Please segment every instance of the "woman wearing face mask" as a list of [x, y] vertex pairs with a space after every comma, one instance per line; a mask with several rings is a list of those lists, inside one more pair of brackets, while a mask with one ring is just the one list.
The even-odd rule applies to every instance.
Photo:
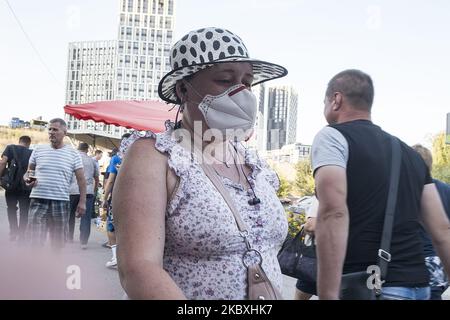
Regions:
[[[276, 195], [279, 184], [276, 174], [253, 152], [245, 149], [240, 142], [250, 137], [256, 115], [256, 98], [251, 92], [251, 86], [269, 80], [285, 76], [288, 70], [275, 64], [249, 58], [246, 47], [239, 37], [227, 30], [218, 28], [205, 28], [190, 32], [174, 45], [170, 54], [172, 71], [163, 77], [159, 84], [159, 96], [165, 101], [179, 105], [180, 121], [167, 124], [167, 131], [159, 134], [136, 135], [131, 139], [114, 190], [114, 202], [118, 251], [118, 263], [121, 282], [128, 296], [133, 299], [248, 299], [247, 265], [258, 262], [275, 288], [281, 291], [282, 277], [277, 259], [277, 254], [287, 233], [287, 224], [284, 211]], [[242, 220], [240, 225], [224, 197], [210, 178], [212, 172], [222, 184]], [[243, 224], [247, 229], [241, 233]]]

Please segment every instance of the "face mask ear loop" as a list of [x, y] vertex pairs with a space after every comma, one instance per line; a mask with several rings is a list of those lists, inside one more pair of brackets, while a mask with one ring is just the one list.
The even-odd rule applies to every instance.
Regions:
[[179, 107], [176, 114], [175, 123], [175, 129], [179, 129], [181, 126], [181, 119], [179, 122], [178, 119], [180, 111], [182, 113], [184, 109], [185, 105], [185, 103], [182, 103]]
[[187, 85], [189, 85], [189, 86], [199, 98], [203, 99], [203, 98], [200, 94], [192, 85], [189, 81], [183, 79], [182, 81]]

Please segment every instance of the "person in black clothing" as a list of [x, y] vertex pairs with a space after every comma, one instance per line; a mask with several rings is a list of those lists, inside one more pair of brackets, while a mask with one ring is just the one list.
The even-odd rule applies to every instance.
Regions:
[[[425, 258], [425, 262], [429, 273], [430, 279], [431, 296], [429, 300], [442, 300], [442, 295], [448, 286], [448, 278], [445, 273], [443, 266], [433, 246], [431, 238], [423, 227], [421, 229], [421, 234], [423, 242]], [[436, 179], [433, 179], [442, 201], [446, 213], [450, 220], [450, 185]], [[419, 144], [417, 144], [412, 147], [424, 160], [430, 172], [431, 172], [433, 161], [431, 151]]]
[[[7, 207], [9, 225], [10, 227], [10, 240], [14, 241], [18, 239], [23, 239], [28, 222], [28, 213], [30, 201], [29, 196], [31, 191], [21, 186], [14, 190], [6, 190], [5, 195]], [[32, 152], [29, 148], [31, 143], [31, 138], [28, 136], [20, 136], [18, 145], [8, 145], [3, 152], [0, 162], [0, 178], [4, 173], [5, 169], [10, 166], [11, 162], [14, 157], [14, 150], [17, 157], [16, 161], [17, 161], [21, 168], [21, 172], [26, 172], [27, 170], [28, 162]], [[19, 205], [20, 211], [20, 219], [18, 224], [17, 215], [18, 206], [16, 206]]]
[[[374, 94], [373, 82], [368, 75], [358, 70], [346, 70], [333, 77], [328, 84], [324, 104], [324, 115], [330, 125], [321, 130], [314, 139], [312, 150], [312, 162], [319, 205], [316, 233], [318, 262], [318, 294], [320, 299], [338, 299], [342, 274], [365, 271], [371, 266], [377, 265], [389, 187], [392, 151], [391, 146], [391, 136], [371, 121], [371, 110]], [[420, 230], [422, 221], [432, 237], [434, 246], [447, 272], [450, 271], [450, 225], [435, 185], [431, 179], [428, 168], [420, 156], [411, 148], [401, 141], [401, 162], [399, 183], [390, 249], [391, 259], [388, 265], [387, 274], [382, 287], [382, 298], [387, 299], [428, 299], [430, 295], [429, 278], [424, 259]]]

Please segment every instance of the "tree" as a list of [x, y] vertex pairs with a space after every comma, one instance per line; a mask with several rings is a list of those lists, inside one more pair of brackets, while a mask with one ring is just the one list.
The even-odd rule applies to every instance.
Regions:
[[310, 160], [304, 160], [300, 161], [296, 164], [296, 176], [295, 185], [299, 192], [301, 196], [306, 196], [313, 195], [315, 191], [315, 186]]
[[432, 146], [433, 159], [433, 163], [432, 176], [437, 179], [445, 182], [450, 184], [450, 145], [445, 144], [446, 137], [444, 133], [440, 133], [433, 138]]
[[291, 191], [291, 185], [283, 176], [279, 175], [280, 185], [280, 187], [277, 193], [277, 196], [280, 198], [284, 198], [288, 196], [288, 195]]

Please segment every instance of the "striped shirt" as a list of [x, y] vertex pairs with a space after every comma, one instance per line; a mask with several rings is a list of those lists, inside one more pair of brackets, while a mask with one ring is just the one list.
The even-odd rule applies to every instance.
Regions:
[[49, 145], [40, 145], [34, 149], [29, 161], [29, 164], [34, 164], [36, 167], [35, 172], [37, 180], [37, 184], [32, 190], [30, 198], [37, 198], [55, 200], [69, 201], [69, 189], [74, 171], [84, 167], [79, 153], [71, 147], [67, 145], [59, 149], [55, 149]]

